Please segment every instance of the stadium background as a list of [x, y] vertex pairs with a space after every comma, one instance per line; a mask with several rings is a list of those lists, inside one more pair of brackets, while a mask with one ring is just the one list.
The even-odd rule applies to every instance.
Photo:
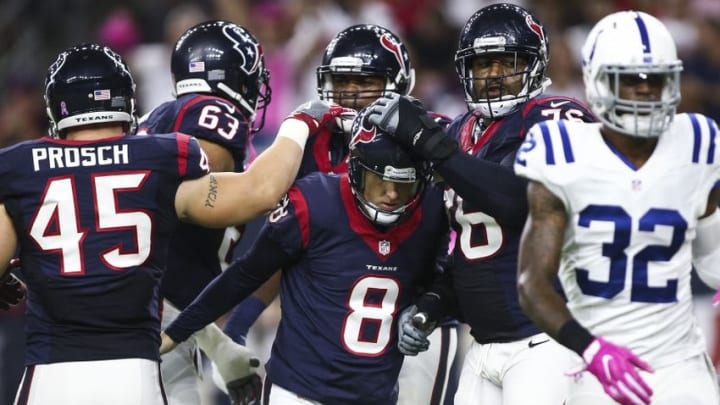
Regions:
[[[45, 135], [47, 131], [42, 85], [47, 67], [59, 51], [81, 42], [98, 42], [109, 46], [123, 55], [129, 63], [138, 86], [139, 113], [144, 114], [161, 102], [172, 98], [172, 85], [169, 68], [170, 48], [181, 32], [198, 22], [213, 18], [225, 19], [244, 25], [254, 33], [262, 45], [271, 75], [272, 99], [263, 131], [256, 135], [255, 144], [259, 150], [268, 144], [284, 116], [302, 101], [317, 98], [315, 69], [328, 42], [335, 34], [349, 25], [369, 22], [388, 27], [403, 39], [410, 50], [417, 77], [414, 94], [433, 110], [454, 116], [466, 109], [453, 62], [459, 31], [469, 16], [481, 7], [498, 1], [468, 0], [227, 0], [138, 0], [116, 1], [68, 0], [1, 0], [0, 5], [0, 147]], [[551, 51], [549, 73], [553, 83], [548, 92], [584, 99], [579, 56], [580, 47], [589, 28], [604, 15], [620, 9], [637, 9], [651, 13], [664, 21], [675, 37], [684, 66], [680, 111], [700, 112], [720, 120], [720, 0], [525, 0], [512, 2], [528, 8], [542, 21], [548, 33]], [[22, 305], [8, 312], [0, 312], [0, 404], [11, 404], [22, 371], [24, 349]], [[708, 345], [718, 365], [718, 354], [714, 349], [715, 310], [709, 305], [708, 288], [698, 287], [697, 310], [701, 324], [708, 333]], [[276, 307], [265, 313], [248, 339], [266, 357], [278, 312]], [[207, 404], [221, 403], [209, 392]]]

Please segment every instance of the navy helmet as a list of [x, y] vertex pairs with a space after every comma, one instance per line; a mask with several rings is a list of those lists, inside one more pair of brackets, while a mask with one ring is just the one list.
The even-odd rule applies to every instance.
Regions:
[[[367, 121], [366, 116], [368, 109], [364, 108], [353, 121], [348, 166], [348, 175], [354, 196], [359, 203], [362, 212], [375, 224], [381, 226], [389, 226], [397, 223], [402, 219], [408, 216], [418, 205], [432, 174], [429, 162], [415, 158], [392, 138], [393, 137]], [[368, 174], [374, 174], [384, 181], [388, 181], [407, 184], [410, 188], [410, 198], [404, 205], [392, 210], [384, 210], [366, 199], [364, 195], [366, 181]]]
[[269, 73], [266, 68], [262, 48], [254, 35], [240, 25], [224, 21], [212, 21], [199, 24], [187, 30], [176, 42], [171, 59], [171, 69], [175, 82], [175, 90], [177, 95], [192, 93], [210, 93], [228, 100], [240, 108], [249, 121], [254, 121], [257, 109], [263, 112], [260, 122], [253, 130], [258, 131], [264, 124], [265, 110], [270, 101], [271, 93], [269, 82]]
[[95, 124], [118, 122], [125, 124], [127, 133], [134, 132], [137, 120], [135, 105], [135, 84], [127, 65], [118, 54], [107, 47], [96, 44], [87, 43], [72, 47], [60, 53], [54, 63], [49, 67], [45, 82], [45, 90], [44, 97], [50, 122], [50, 136], [64, 138], [66, 129], [74, 127]]
[[338, 33], [327, 46], [322, 58], [322, 63], [317, 69], [317, 89], [319, 96], [323, 100], [339, 103], [342, 96], [333, 88], [331, 76], [335, 74], [378, 76], [386, 78], [384, 90], [381, 94], [357, 94], [356, 98], [372, 98], [371, 102], [390, 91], [406, 95], [410, 93], [414, 85], [414, 70], [411, 66], [408, 51], [398, 36], [387, 29], [377, 25], [369, 24], [353, 25]]
[[[455, 59], [456, 70], [464, 88], [466, 103], [469, 109], [479, 111], [483, 117], [492, 119], [507, 115], [517, 110], [520, 105], [539, 95], [551, 84], [546, 75], [549, 53], [548, 35], [538, 20], [530, 12], [515, 4], [501, 3], [482, 8], [469, 18], [461, 32]], [[522, 87], [518, 94], [492, 98], [487, 98], [477, 94], [475, 90], [476, 81], [486, 79], [473, 77], [471, 66], [473, 58], [491, 53], [502, 53], [513, 54], [516, 59], [522, 58], [528, 63], [525, 69], [515, 71], [512, 75], [520, 76]], [[496, 77], [490, 80], [497, 80], [502, 78]]]

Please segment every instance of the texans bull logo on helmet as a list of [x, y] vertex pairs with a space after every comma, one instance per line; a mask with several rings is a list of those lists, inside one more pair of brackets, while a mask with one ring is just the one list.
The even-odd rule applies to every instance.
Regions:
[[400, 46], [389, 34], [386, 33], [381, 36], [380, 41], [381, 45], [386, 49], [394, 54], [400, 68], [400, 72], [403, 77], [408, 75]]
[[256, 71], [260, 63], [260, 55], [262, 55], [262, 51], [258, 43], [251, 38], [247, 33], [240, 30], [234, 25], [225, 25], [223, 28], [223, 34], [234, 43], [233, 47], [243, 59], [243, 63], [239, 66], [245, 73], [250, 74]]
[[[353, 131], [352, 137], [350, 143], [350, 148], [353, 149], [357, 144], [362, 143], [370, 143], [376, 138], [377, 134], [377, 129], [374, 125], [366, 123], [366, 119], [358, 119], [355, 124], [357, 127]], [[365, 125], [370, 125], [372, 128], [366, 128]]]

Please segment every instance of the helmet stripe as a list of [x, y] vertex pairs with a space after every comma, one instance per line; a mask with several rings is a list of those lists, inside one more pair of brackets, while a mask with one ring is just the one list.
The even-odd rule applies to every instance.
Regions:
[[652, 62], [651, 49], [649, 37], [646, 25], [639, 13], [636, 13], [635, 21], [638, 27], [643, 48], [644, 57], [642, 61], [647, 63]]

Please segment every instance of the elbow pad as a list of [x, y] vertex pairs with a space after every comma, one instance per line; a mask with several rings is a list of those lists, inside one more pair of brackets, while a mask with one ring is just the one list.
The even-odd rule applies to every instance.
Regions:
[[692, 244], [692, 263], [701, 280], [710, 287], [716, 289], [720, 288], [720, 242], [720, 210], [716, 209], [710, 216], [700, 219], [697, 224], [696, 229], [696, 236]]

